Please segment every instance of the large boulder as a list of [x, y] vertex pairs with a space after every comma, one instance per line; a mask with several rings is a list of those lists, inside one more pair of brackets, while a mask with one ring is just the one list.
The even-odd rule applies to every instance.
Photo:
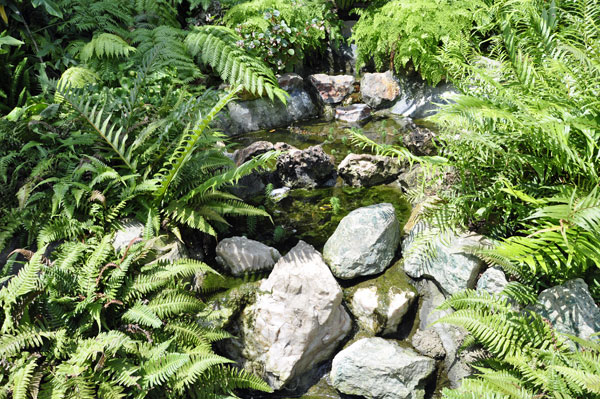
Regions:
[[[465, 251], [466, 246], [479, 246], [484, 238], [471, 232], [448, 236], [439, 234], [427, 229], [425, 225], [421, 223], [412, 229], [402, 245], [404, 256], [404, 270], [411, 277], [415, 278], [426, 277], [434, 279], [439, 285], [445, 294], [453, 294], [468, 288], [474, 288], [477, 276], [483, 264], [481, 260]], [[424, 235], [432, 244], [433, 252], [427, 252], [425, 248], [414, 247], [418, 235]]]
[[319, 253], [310, 245], [300, 241], [289, 253], [278, 261], [268, 279], [262, 283], [255, 303], [243, 311], [239, 329], [241, 356], [245, 367], [261, 376], [275, 389], [280, 389], [330, 357], [334, 351], [351, 329], [351, 319], [342, 305], [342, 290]]
[[586, 283], [582, 279], [578, 278], [570, 280], [561, 285], [549, 288], [541, 292], [538, 298], [538, 304], [531, 307], [531, 309], [549, 320], [552, 324], [559, 332], [577, 336], [588, 340], [592, 334], [600, 332], [600, 310], [591, 296]]
[[233, 237], [224, 239], [220, 241], [216, 248], [216, 261], [222, 266], [235, 276], [239, 276], [251, 272], [267, 270], [271, 269], [274, 265], [282, 256], [277, 249], [273, 248], [254, 240], [242, 236], [240, 237]]
[[389, 183], [395, 180], [403, 170], [398, 161], [389, 157], [366, 154], [350, 154], [338, 165], [338, 174], [347, 185], [359, 187], [367, 187]]
[[385, 270], [393, 259], [400, 240], [400, 226], [393, 206], [388, 203], [383, 203], [355, 209], [341, 220], [333, 235], [327, 241], [323, 250], [323, 256], [335, 276], [342, 279], [351, 279], [356, 277], [377, 274]]
[[337, 174], [333, 160], [331, 156], [324, 152], [321, 146], [313, 146], [303, 150], [293, 149], [282, 155], [278, 158], [276, 165], [277, 169], [276, 173], [282, 185], [292, 188], [312, 188], [335, 185]]
[[371, 399], [423, 399], [425, 392], [425, 385], [435, 368], [435, 361], [427, 357], [421, 356], [410, 349], [401, 347], [397, 342], [376, 337], [374, 338], [364, 338], [354, 343], [337, 354], [332, 362], [331, 379], [333, 384], [340, 392], [350, 395], [356, 395]]
[[365, 73], [361, 81], [360, 91], [363, 100], [366, 104], [375, 109], [390, 105], [400, 96], [400, 87], [397, 80], [391, 71], [388, 71], [384, 73]]
[[369, 106], [364, 104], [353, 104], [341, 107], [335, 108], [335, 119], [344, 122], [351, 124], [357, 124], [365, 121], [371, 118], [371, 110]]
[[321, 101], [326, 104], [334, 104], [341, 103], [345, 97], [352, 93], [354, 89], [354, 77], [350, 75], [338, 75], [314, 74], [309, 76], [309, 81], [315, 89]]
[[376, 278], [362, 282], [346, 290], [345, 294], [347, 298], [350, 310], [355, 317], [361, 329], [371, 335], [382, 334], [391, 334], [395, 332], [416, 297], [416, 290], [410, 283], [399, 265], [395, 265], [387, 270], [384, 274]]
[[308, 92], [304, 88], [303, 80], [299, 75], [291, 74], [285, 74], [278, 78], [280, 86], [285, 87], [289, 95], [285, 104], [278, 99], [260, 98], [247, 101], [233, 101], [228, 104], [227, 111], [219, 114], [217, 125], [228, 135], [237, 135], [248, 132], [286, 126], [294, 122], [315, 117], [319, 111]]

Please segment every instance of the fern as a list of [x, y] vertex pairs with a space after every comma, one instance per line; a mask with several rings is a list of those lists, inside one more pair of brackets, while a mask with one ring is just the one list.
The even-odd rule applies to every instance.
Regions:
[[97, 35], [81, 49], [80, 56], [85, 63], [93, 58], [104, 59], [102, 58], [128, 57], [131, 53], [136, 51], [134, 47], [129, 46], [125, 40], [115, 34], [107, 33], [102, 33]]
[[283, 102], [286, 103], [286, 92], [279, 88], [274, 73], [260, 61], [248, 55], [235, 44], [239, 39], [232, 30], [224, 27], [214, 26], [207, 26], [194, 29], [188, 34], [185, 40], [186, 45], [191, 54], [198, 57], [204, 63], [208, 64], [218, 72], [222, 79], [234, 86], [242, 85], [247, 91], [261, 96], [265, 94], [272, 100], [276, 97]]

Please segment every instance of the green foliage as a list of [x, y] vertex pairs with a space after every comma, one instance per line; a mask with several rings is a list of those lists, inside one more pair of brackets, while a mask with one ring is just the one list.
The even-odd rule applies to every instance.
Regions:
[[[475, 367], [477, 374], [473, 377], [463, 380], [461, 387], [455, 390], [444, 389], [443, 394], [444, 398], [452, 399], [481, 398], [507, 399], [520, 398], [600, 398], [600, 347], [597, 342], [570, 336], [564, 336], [555, 331], [547, 320], [530, 311], [518, 312], [514, 307], [514, 303], [525, 305], [535, 302], [536, 296], [525, 286], [511, 282], [502, 293], [493, 295], [486, 292], [469, 290], [453, 295], [442, 305], [441, 309], [455, 308], [455, 312], [441, 318], [435, 323], [447, 323], [462, 327], [471, 333], [474, 341], [489, 351], [495, 358], [481, 361]], [[566, 339], [572, 340], [577, 346], [575, 351]]]
[[42, 249], [33, 255], [16, 276], [12, 277], [0, 291], [1, 316], [0, 347], [2, 397], [25, 398], [31, 396], [44, 398], [162, 398], [235, 396], [234, 390], [240, 388], [270, 391], [269, 386], [258, 378], [230, 366], [231, 361], [212, 352], [211, 343], [230, 336], [224, 333], [199, 326], [196, 313], [205, 309], [205, 304], [181, 282], [190, 281], [198, 273], [215, 273], [211, 268], [199, 261], [181, 259], [169, 264], [161, 261], [147, 262], [152, 256], [152, 240], [131, 245], [120, 259], [114, 257], [110, 234], [100, 239], [92, 239], [89, 243], [67, 242], [58, 249], [52, 262], [44, 258]]
[[341, 39], [339, 23], [337, 17], [332, 11], [328, 3], [315, 0], [254, 0], [241, 3], [231, 8], [224, 16], [224, 21], [229, 27], [234, 28], [241, 35], [242, 39], [238, 44], [248, 51], [255, 54], [276, 70], [292, 71], [295, 66], [303, 62], [306, 54], [323, 53], [329, 40], [337, 41]]
[[215, 69], [223, 79], [233, 85], [241, 85], [248, 91], [260, 96], [266, 94], [272, 101], [275, 96], [283, 102], [286, 102], [286, 93], [278, 87], [277, 81], [272, 71], [261, 62], [235, 45], [239, 38], [232, 30], [225, 27], [210, 26], [196, 28], [187, 35], [185, 43], [190, 53]]
[[482, 0], [415, 0], [394, 0], [383, 4], [376, 2], [366, 9], [355, 11], [361, 17], [353, 29], [352, 39], [357, 46], [358, 54], [357, 63], [359, 67], [373, 60], [376, 70], [394, 70], [398, 73], [406, 69], [413, 69], [419, 73], [423, 79], [434, 85], [446, 78], [446, 66], [437, 58], [440, 49], [445, 43], [455, 40], [468, 41], [476, 24], [482, 23], [486, 16], [486, 3]]

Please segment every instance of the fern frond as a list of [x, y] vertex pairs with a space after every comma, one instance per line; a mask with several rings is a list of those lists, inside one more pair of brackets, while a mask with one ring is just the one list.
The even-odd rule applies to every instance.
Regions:
[[134, 52], [137, 50], [128, 44], [127, 42], [117, 35], [109, 33], [102, 33], [97, 35], [88, 43], [83, 47], [80, 53], [80, 57], [84, 62], [88, 61], [94, 57], [101, 59], [103, 58], [124, 57], [128, 57], [130, 53]]

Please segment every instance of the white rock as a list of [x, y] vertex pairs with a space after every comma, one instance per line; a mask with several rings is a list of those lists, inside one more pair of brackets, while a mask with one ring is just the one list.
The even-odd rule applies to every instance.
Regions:
[[276, 262], [282, 257], [277, 249], [273, 248], [254, 240], [251, 240], [245, 237], [231, 237], [220, 241], [216, 248], [216, 261], [221, 265], [229, 270], [235, 276], [243, 275], [245, 273], [271, 269]]

